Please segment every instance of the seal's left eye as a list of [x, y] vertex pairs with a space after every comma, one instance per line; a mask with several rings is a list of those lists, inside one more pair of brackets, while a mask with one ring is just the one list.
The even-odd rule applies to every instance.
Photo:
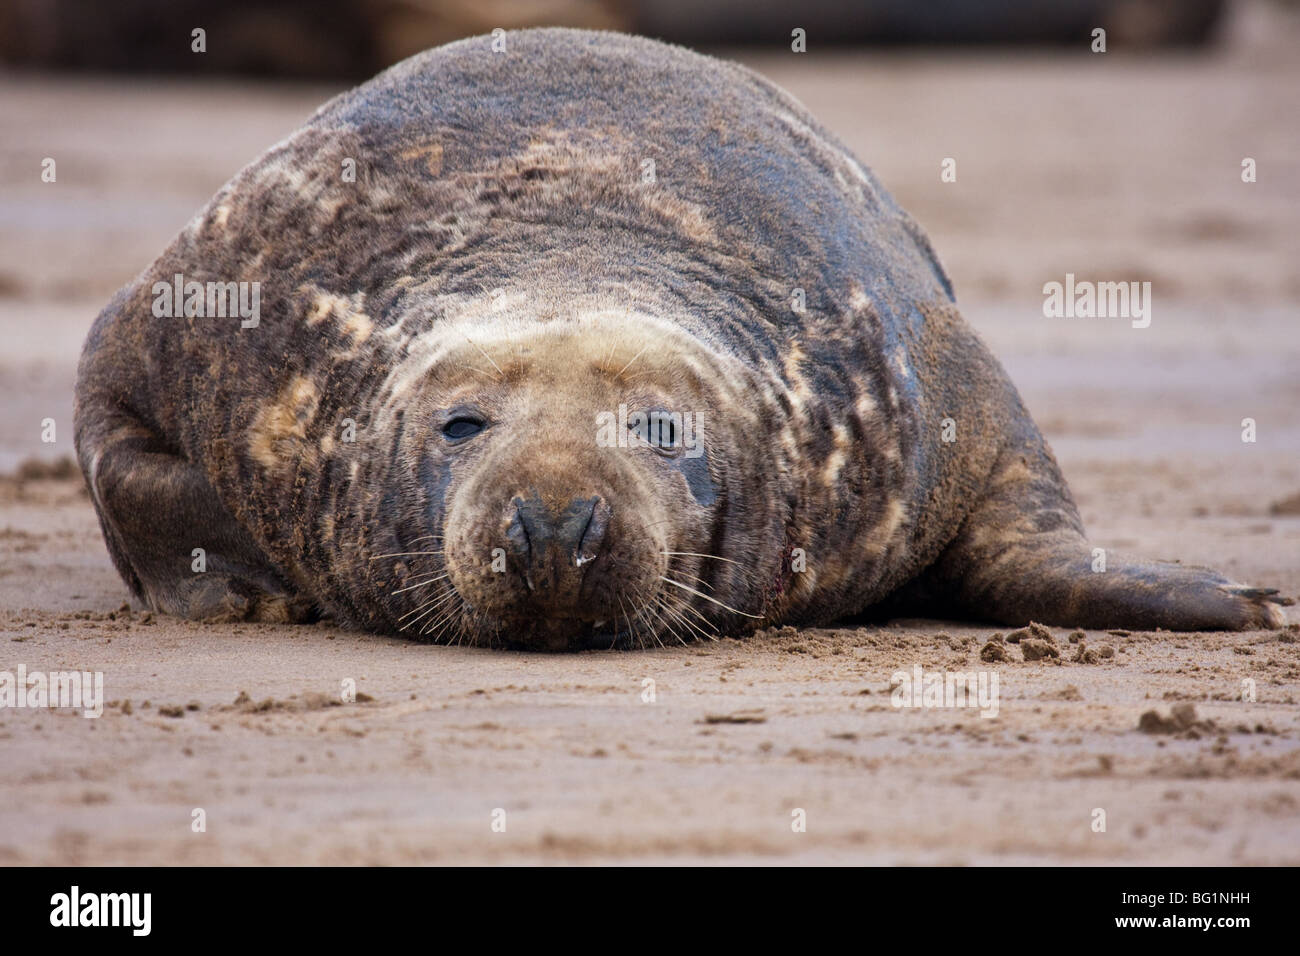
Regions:
[[485, 423], [480, 419], [462, 416], [449, 420], [442, 428], [443, 435], [450, 440], [455, 441], [468, 438], [483, 430]]
[[631, 426], [638, 437], [665, 456], [672, 457], [678, 453], [682, 442], [681, 416], [661, 410], [653, 410], [639, 417], [635, 426]]
[[676, 423], [670, 414], [662, 412], [651, 412], [649, 426], [649, 443], [664, 450], [675, 448], [678, 444], [679, 440]]

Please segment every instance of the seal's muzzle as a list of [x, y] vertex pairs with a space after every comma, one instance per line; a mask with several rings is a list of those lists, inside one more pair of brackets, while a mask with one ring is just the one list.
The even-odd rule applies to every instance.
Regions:
[[548, 610], [571, 609], [577, 604], [587, 565], [598, 557], [609, 525], [611, 510], [607, 502], [599, 496], [576, 498], [558, 512], [551, 509], [534, 493], [526, 500], [516, 497], [512, 500], [513, 514], [505, 528], [506, 549], [516, 568], [522, 575], [530, 593], [530, 602]]

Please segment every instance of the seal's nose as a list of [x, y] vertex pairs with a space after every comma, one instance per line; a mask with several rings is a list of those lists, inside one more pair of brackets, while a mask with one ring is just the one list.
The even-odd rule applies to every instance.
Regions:
[[527, 500], [517, 497], [512, 500], [514, 512], [506, 527], [505, 536], [508, 549], [521, 569], [530, 591], [551, 591], [554, 599], [575, 599], [584, 571], [583, 566], [597, 557], [608, 528], [611, 509], [601, 496], [574, 499], [559, 512], [552, 511], [535, 495]]

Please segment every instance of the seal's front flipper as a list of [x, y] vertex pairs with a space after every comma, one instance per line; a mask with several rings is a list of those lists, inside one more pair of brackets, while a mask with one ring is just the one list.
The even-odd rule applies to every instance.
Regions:
[[1000, 455], [984, 496], [967, 517], [954, 540], [923, 580], [924, 592], [949, 601], [957, 613], [1017, 626], [1030, 622], [1101, 629], [1240, 630], [1283, 627], [1287, 621], [1280, 606], [1293, 603], [1273, 590], [1238, 585], [1211, 569], [1160, 562], [1128, 561], [1095, 551], [1085, 538], [1077, 512], [1051, 455], [1039, 439]]
[[78, 444], [84, 472], [115, 565], [134, 593], [156, 611], [188, 619], [215, 622], [254, 620], [282, 623], [312, 620], [314, 613], [312, 602], [295, 594], [262, 554], [253, 539], [222, 504], [200, 470], [166, 449], [143, 424], [120, 415], [107, 416], [104, 428], [96, 428], [93, 412]]
[[[1097, 560], [1082, 540], [1040, 540], [993, 555], [987, 553], [974, 559], [964, 556], [959, 559], [966, 572], [957, 589], [959, 608], [973, 616], [1017, 626], [1031, 622], [1099, 629], [1122, 627], [1138, 630], [1242, 630], [1283, 627], [1286, 621], [1280, 605], [1292, 603], [1271, 589], [1253, 588], [1235, 583], [1211, 569], [1167, 563], [1107, 561], [1105, 571], [1093, 571]], [[979, 562], [992, 561], [990, 570], [980, 569]]]

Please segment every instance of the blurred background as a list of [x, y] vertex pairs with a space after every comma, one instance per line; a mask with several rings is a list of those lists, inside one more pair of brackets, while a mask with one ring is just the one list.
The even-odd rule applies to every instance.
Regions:
[[[45, 67], [143, 72], [222, 73], [361, 79], [426, 48], [500, 28], [563, 26], [633, 32], [687, 45], [779, 44], [794, 25], [804, 29], [822, 45], [893, 44], [1037, 44], [1074, 45], [1094, 27], [1104, 24], [1112, 41], [1131, 47], [1198, 45], [1211, 41], [1222, 19], [1226, 0], [802, 0], [796, 3], [773, 0], [261, 0], [43, 0], [0, 0], [0, 53], [7, 62]], [[200, 61], [176, 41], [198, 25], [215, 41]]]

